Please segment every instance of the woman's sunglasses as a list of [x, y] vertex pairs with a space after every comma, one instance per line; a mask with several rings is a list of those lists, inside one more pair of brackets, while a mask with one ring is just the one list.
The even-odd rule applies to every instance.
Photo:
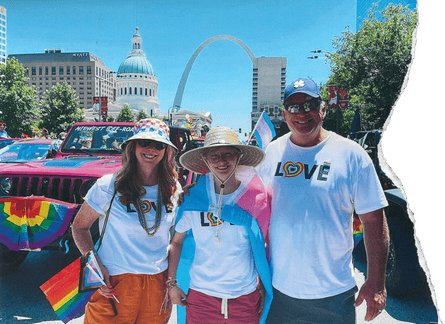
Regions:
[[144, 148], [150, 146], [152, 143], [156, 150], [160, 151], [166, 148], [167, 144], [160, 142], [152, 140], [146, 139], [138, 139], [137, 142], [139, 146]]

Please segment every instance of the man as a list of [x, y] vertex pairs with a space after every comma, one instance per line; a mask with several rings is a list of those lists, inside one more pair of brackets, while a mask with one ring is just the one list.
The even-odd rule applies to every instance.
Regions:
[[[274, 298], [267, 320], [267, 324], [306, 323], [335, 323], [342, 324], [355, 323], [355, 308], [365, 300], [367, 304], [366, 320], [373, 320], [386, 306], [385, 275], [389, 241], [386, 221], [383, 210], [387, 203], [371, 160], [364, 150], [357, 144], [323, 128], [322, 123], [326, 115], [326, 108], [315, 81], [308, 79], [298, 79], [285, 89], [283, 116], [291, 132], [268, 144], [266, 162], [259, 167], [259, 171], [269, 191], [273, 193], [270, 229], [270, 249]], [[355, 303], [356, 286], [352, 261], [353, 240], [352, 227], [354, 210], [362, 221], [368, 260], [367, 280], [361, 288]]]
[[49, 134], [49, 131], [45, 128], [42, 129], [42, 133], [40, 137], [41, 138], [49, 139], [51, 138]]
[[6, 129], [6, 123], [0, 123], [0, 138], [10, 138], [10, 137], [7, 132]]

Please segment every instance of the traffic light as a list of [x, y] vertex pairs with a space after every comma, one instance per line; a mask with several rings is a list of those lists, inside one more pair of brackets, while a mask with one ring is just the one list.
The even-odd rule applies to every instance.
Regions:
[[242, 133], [242, 129], [240, 127], [239, 129], [239, 133]]

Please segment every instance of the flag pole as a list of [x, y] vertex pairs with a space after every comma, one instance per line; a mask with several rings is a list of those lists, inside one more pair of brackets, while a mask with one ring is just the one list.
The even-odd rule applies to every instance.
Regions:
[[257, 127], [258, 123], [262, 117], [265, 112], [264, 110], [258, 119], [253, 130], [252, 131], [249, 138], [247, 142], [247, 144], [249, 144], [252, 138]]

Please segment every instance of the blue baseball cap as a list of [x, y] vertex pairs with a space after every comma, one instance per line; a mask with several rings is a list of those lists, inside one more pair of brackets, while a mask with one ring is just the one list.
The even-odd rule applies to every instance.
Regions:
[[321, 98], [320, 92], [318, 87], [316, 83], [311, 79], [307, 79], [301, 78], [296, 80], [287, 86], [285, 90], [284, 99], [283, 103], [285, 103], [289, 97], [297, 93], [304, 93], [311, 96], [315, 98]]

